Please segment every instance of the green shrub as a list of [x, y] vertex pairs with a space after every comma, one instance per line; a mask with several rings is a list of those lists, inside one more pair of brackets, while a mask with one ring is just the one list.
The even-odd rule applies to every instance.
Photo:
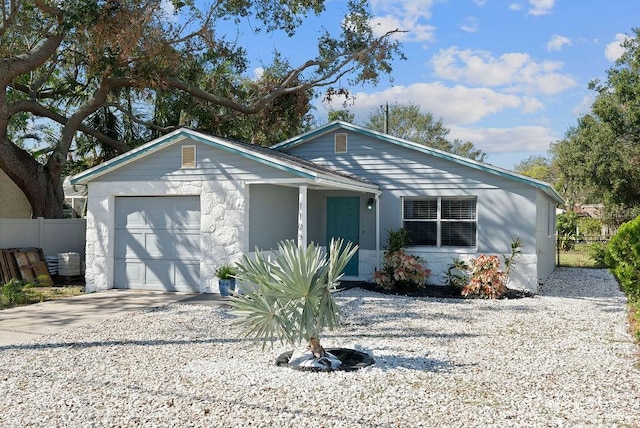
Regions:
[[223, 280], [228, 279], [233, 279], [236, 274], [236, 269], [232, 266], [227, 264], [227, 265], [220, 266], [216, 271], [216, 275], [218, 278]]
[[411, 242], [409, 235], [407, 230], [400, 228], [398, 231], [388, 230], [387, 246], [385, 248], [388, 252], [392, 253], [400, 250], [404, 250]]
[[600, 236], [602, 231], [602, 222], [598, 219], [590, 217], [585, 217], [578, 219], [577, 224], [581, 236], [594, 237]]
[[23, 303], [26, 299], [26, 295], [24, 290], [27, 285], [24, 281], [13, 278], [5, 284], [0, 288], [0, 295], [10, 304], [18, 304]]
[[607, 243], [603, 242], [594, 242], [587, 247], [587, 251], [590, 259], [594, 261], [594, 268], [603, 268], [607, 267], [606, 263]]
[[557, 216], [556, 226], [559, 239], [560, 248], [564, 251], [570, 251], [575, 247], [576, 239], [576, 232], [578, 224], [577, 214], [573, 212], [566, 212], [568, 213], [561, 214]]
[[607, 248], [605, 259], [607, 265], [618, 279], [623, 289], [630, 297], [636, 300], [640, 297], [640, 215], [637, 218], [620, 226], [616, 235], [612, 237]]
[[470, 279], [469, 272], [471, 268], [468, 263], [463, 260], [458, 259], [454, 259], [452, 264], [447, 267], [447, 271], [445, 273], [445, 284], [453, 288], [455, 294], [461, 294], [462, 289], [468, 284]]

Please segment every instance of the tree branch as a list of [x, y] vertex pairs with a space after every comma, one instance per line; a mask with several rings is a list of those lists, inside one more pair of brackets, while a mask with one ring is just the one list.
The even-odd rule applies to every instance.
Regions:
[[[68, 123], [69, 119], [55, 112], [50, 110], [34, 101], [28, 100], [20, 100], [11, 104], [10, 109], [12, 115], [21, 112], [29, 112], [37, 116], [49, 119], [64, 126]], [[111, 138], [88, 126], [81, 124], [77, 130], [93, 137], [102, 143], [120, 152], [125, 152], [131, 149], [127, 145], [120, 141]]]
[[157, 124], [151, 121], [146, 121], [141, 119], [135, 115], [132, 111], [121, 104], [112, 102], [104, 104], [107, 106], [114, 107], [120, 111], [134, 122], [138, 124], [162, 133], [168, 133], [180, 128], [180, 126], [172, 126], [164, 127]]

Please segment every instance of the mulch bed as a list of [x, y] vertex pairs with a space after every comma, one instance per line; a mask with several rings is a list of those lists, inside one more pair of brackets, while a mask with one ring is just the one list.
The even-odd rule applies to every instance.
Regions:
[[[339, 359], [342, 363], [339, 368], [334, 369], [338, 371], [355, 371], [374, 364], [375, 362], [373, 358], [367, 353], [347, 348], [325, 348], [326, 351], [332, 354]], [[276, 360], [276, 365], [278, 366], [289, 367], [298, 370], [316, 372], [321, 372], [332, 371], [334, 370], [306, 367], [302, 367], [290, 365], [289, 361], [294, 351], [288, 351], [281, 354]]]
[[[450, 286], [428, 285], [422, 289], [404, 290], [400, 291], [396, 290], [388, 290], [378, 286], [377, 284], [363, 281], [342, 281], [340, 285], [341, 289], [359, 288], [383, 294], [392, 295], [396, 295], [412, 297], [456, 298], [457, 299], [471, 299], [476, 297], [465, 297], [460, 295], [459, 291]], [[508, 289], [502, 299], [514, 299], [534, 297], [535, 293], [525, 290]]]

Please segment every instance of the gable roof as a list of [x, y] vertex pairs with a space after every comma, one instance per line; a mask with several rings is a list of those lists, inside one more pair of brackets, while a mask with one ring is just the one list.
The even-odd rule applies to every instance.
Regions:
[[214, 147], [222, 149], [273, 167], [290, 173], [301, 178], [327, 184], [334, 183], [353, 187], [359, 190], [377, 193], [378, 186], [366, 179], [331, 169], [297, 157], [273, 149], [214, 136], [186, 128], [181, 128], [157, 139], [151, 141], [119, 156], [71, 177], [71, 184], [85, 184], [97, 178], [176, 143], [189, 139]]
[[386, 134], [349, 123], [341, 121], [333, 121], [313, 130], [307, 132], [272, 146], [271, 148], [277, 150], [284, 151], [306, 143], [322, 135], [342, 129], [374, 138], [393, 144], [408, 148], [422, 153], [453, 162], [471, 168], [482, 171], [515, 181], [540, 189], [548, 196], [559, 204], [564, 204], [564, 200], [549, 183], [528, 177], [506, 169], [470, 159], [407, 140]]

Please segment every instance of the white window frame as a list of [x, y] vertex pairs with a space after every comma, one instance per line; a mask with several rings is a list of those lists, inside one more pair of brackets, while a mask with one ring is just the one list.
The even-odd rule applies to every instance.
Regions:
[[[401, 211], [402, 227], [405, 228], [405, 222], [429, 222], [436, 223], [436, 245], [410, 244], [411, 247], [428, 248], [459, 249], [477, 249], [478, 241], [478, 205], [476, 196], [436, 196], [430, 197], [427, 196], [423, 197], [405, 197], [401, 198]], [[446, 245], [442, 245], [442, 224], [447, 222], [464, 223], [475, 223], [475, 228], [474, 245], [467, 246], [455, 245], [457, 246]], [[475, 214], [473, 219], [442, 219], [442, 203], [443, 201], [464, 200], [475, 201]], [[405, 219], [405, 201], [429, 201], [437, 200], [436, 219]]]
[[[348, 151], [348, 134], [346, 133], [337, 133], [335, 134], [334, 135], [334, 153], [347, 153]], [[344, 137], [344, 150], [338, 148], [338, 137]]]

